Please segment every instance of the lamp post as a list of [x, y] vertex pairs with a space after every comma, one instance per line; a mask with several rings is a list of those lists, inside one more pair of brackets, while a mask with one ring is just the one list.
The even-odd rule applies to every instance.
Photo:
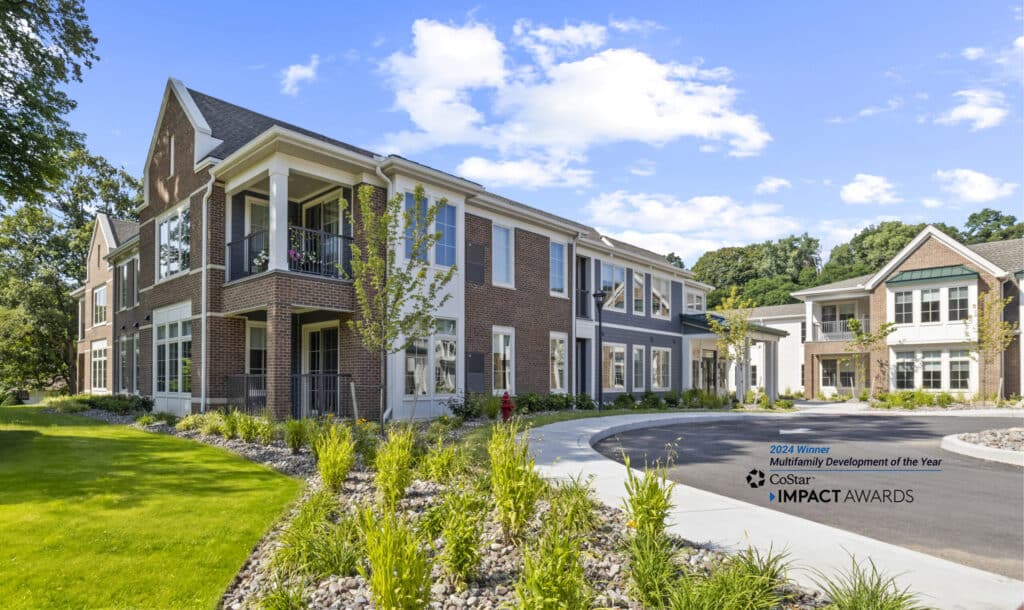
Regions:
[[603, 307], [606, 294], [603, 290], [598, 290], [593, 293], [598, 322], [597, 345], [598, 374], [596, 382], [597, 390], [597, 404], [599, 411], [603, 406], [603, 365], [602, 342], [603, 333], [602, 314]]

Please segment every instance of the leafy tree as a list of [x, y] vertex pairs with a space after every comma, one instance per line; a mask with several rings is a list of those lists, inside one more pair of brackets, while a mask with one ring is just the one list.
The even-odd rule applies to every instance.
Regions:
[[697, 279], [717, 287], [708, 296], [708, 307], [718, 306], [729, 294], [733, 286], [738, 287], [741, 295], [754, 302], [755, 306], [795, 302], [785, 289], [791, 286], [791, 290], [813, 285], [818, 276], [820, 241], [805, 234], [798, 236], [793, 235], [777, 240], [735, 247], [727, 247], [705, 253], [692, 268]]
[[670, 252], [666, 257], [667, 262], [681, 269], [685, 269], [685, 264], [683, 260], [677, 255], [673, 252]]
[[1003, 213], [990, 208], [986, 208], [980, 211], [970, 214], [965, 224], [963, 234], [965, 243], [972, 244], [1020, 238], [1024, 237], [1024, 222], [1019, 222], [1015, 216]]
[[[926, 227], [925, 223], [909, 225], [898, 221], [888, 221], [867, 227], [859, 232], [848, 242], [834, 247], [830, 254], [829, 260], [822, 268], [819, 283], [829, 283], [875, 272], [895, 256], [917, 235]], [[962, 240], [959, 229], [935, 222], [934, 226], [957, 240]]]
[[999, 387], [994, 390], [987, 386], [987, 371], [999, 361], [1017, 333], [1018, 322], [1005, 321], [1003, 317], [1005, 308], [1012, 301], [1012, 297], [1002, 297], [996, 287], [978, 295], [977, 312], [964, 321], [970, 331], [972, 327], [976, 332], [976, 340], [973, 346], [973, 351], [980, 365], [980, 391], [983, 401], [993, 395], [998, 396], [1002, 393], [1004, 378], [1003, 367], [1000, 367]]
[[[405, 196], [400, 193], [385, 203], [383, 209], [377, 209], [372, 202], [373, 187], [365, 186], [358, 191], [358, 218], [355, 205], [349, 213], [356, 237], [352, 245], [352, 277], [357, 303], [357, 316], [347, 324], [357, 333], [367, 351], [379, 354], [382, 374], [386, 371], [386, 355], [403, 351], [417, 340], [433, 334], [435, 326], [435, 313], [452, 295], [442, 293], [453, 277], [455, 266], [436, 272], [430, 268], [428, 254], [442, 234], [428, 232], [446, 199], [428, 205], [422, 185], [417, 185], [414, 193], [415, 209], [405, 210]], [[396, 253], [405, 251], [407, 234], [412, 237], [411, 255], [399, 261]], [[381, 414], [385, 413], [383, 384], [380, 395]]]
[[83, 3], [78, 0], [0, 0], [0, 134], [0, 205], [21, 200], [34, 201], [62, 178], [63, 152], [81, 143], [81, 135], [71, 130], [65, 116], [77, 105], [60, 87], [71, 82], [81, 82], [83, 69], [89, 68], [98, 57], [94, 52], [97, 40], [89, 27]]
[[844, 346], [844, 350], [849, 356], [845, 359], [852, 364], [857, 376], [856, 384], [859, 389], [868, 377], [869, 365], [873, 354], [881, 354], [876, 360], [876, 373], [874, 381], [869, 385], [877, 391], [888, 387], [888, 376], [889, 364], [887, 352], [882, 350], [886, 347], [886, 339], [895, 329], [895, 322], [889, 322], [883, 323], [873, 332], [863, 326], [860, 320], [852, 318], [846, 322], [853, 336]]
[[770, 277], [752, 279], [742, 290], [742, 296], [759, 306], [788, 304], [796, 301], [789, 295], [803, 286], [784, 275], [778, 275]]
[[725, 359], [735, 363], [738, 370], [737, 395], [742, 397], [746, 390], [750, 375], [747, 371], [747, 357], [751, 342], [750, 309], [755, 306], [753, 302], [743, 298], [736, 287], [733, 287], [712, 315], [709, 311], [706, 315], [711, 330], [717, 335], [717, 349]]

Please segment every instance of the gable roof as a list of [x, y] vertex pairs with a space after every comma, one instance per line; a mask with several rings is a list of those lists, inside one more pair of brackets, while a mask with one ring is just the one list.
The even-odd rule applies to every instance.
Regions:
[[865, 285], [868, 290], [872, 290], [882, 281], [886, 278], [912, 253], [928, 239], [934, 239], [978, 266], [985, 271], [1000, 278], [1006, 275], [1006, 271], [994, 263], [938, 229], [932, 225], [928, 225], [894, 257], [876, 273], [872, 277]]
[[1007, 272], [1016, 272], [1024, 270], [1024, 238], [968, 245], [968, 248]]
[[278, 126], [371, 158], [378, 157], [375, 153], [297, 126], [293, 124], [270, 117], [192, 89], [186, 89], [210, 127], [212, 136], [222, 142], [207, 155], [222, 160], [271, 127]]
[[115, 241], [115, 246], [118, 247], [130, 240], [138, 236], [140, 225], [135, 222], [117, 219], [108, 217]]
[[846, 289], [862, 289], [866, 283], [875, 274], [868, 274], [858, 276], [793, 292], [792, 295], [795, 296], [815, 294], [821, 292], [825, 292], [836, 291]]

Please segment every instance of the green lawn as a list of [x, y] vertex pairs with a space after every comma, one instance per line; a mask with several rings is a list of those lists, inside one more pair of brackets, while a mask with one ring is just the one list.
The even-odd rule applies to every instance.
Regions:
[[0, 407], [0, 600], [3, 607], [52, 607], [213, 608], [257, 541], [301, 492], [301, 482], [223, 451], [179, 438], [142, 432], [125, 426], [106, 425], [80, 417], [44, 414], [36, 407]]

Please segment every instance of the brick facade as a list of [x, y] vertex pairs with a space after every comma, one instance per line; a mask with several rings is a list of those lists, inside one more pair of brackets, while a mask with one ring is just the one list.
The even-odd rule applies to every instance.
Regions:
[[[77, 390], [84, 392], [92, 392], [91, 346], [94, 341], [107, 340], [107, 362], [106, 387], [97, 391], [114, 391], [113, 370], [115, 361], [114, 328], [114, 297], [113, 272], [104, 257], [109, 253], [109, 247], [99, 224], [102, 220], [98, 219], [94, 225], [92, 241], [86, 262], [87, 276], [84, 292], [81, 297], [84, 305], [81, 310], [84, 316], [84, 335], [77, 341]], [[102, 286], [106, 286], [106, 321], [98, 325], [94, 325], [94, 290]]]

